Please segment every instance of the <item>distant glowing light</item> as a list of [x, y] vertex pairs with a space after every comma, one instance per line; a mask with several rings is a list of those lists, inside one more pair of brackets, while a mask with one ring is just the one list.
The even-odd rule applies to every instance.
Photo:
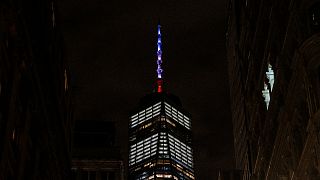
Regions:
[[160, 93], [163, 91], [163, 90], [162, 85], [163, 87], [162, 83], [163, 85], [163, 80], [162, 79], [158, 79], [157, 82], [157, 92]]
[[162, 92], [162, 86], [158, 86], [158, 91], [157, 89], [158, 93], [160, 93]]

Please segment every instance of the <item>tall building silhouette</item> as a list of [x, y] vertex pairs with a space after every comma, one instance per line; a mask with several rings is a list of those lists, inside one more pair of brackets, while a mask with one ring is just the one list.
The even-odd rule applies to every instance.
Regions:
[[233, 125], [236, 168], [242, 171], [242, 179], [267, 180], [280, 180], [288, 179], [295, 180], [299, 179], [310, 180], [320, 179], [320, 138], [319, 134], [320, 116], [320, 1], [308, 0], [281, 0], [277, 1], [263, 0], [231, 0], [229, 6], [228, 27], [226, 32], [229, 69], [231, 102]]
[[70, 178], [71, 170], [70, 156], [71, 150], [71, 130], [73, 125], [72, 104], [72, 97], [68, 66], [64, 58], [62, 38], [59, 29], [59, 19], [57, 15], [55, 0], [42, 0], [18, 1], [4, 0], [0, 2], [0, 42], [0, 179], [5, 180], [22, 180], [26, 179], [39, 180], [55, 179], [56, 180], [64, 180]]
[[160, 25], [158, 25], [157, 60], [157, 78], [154, 92], [142, 98], [138, 107], [130, 117], [129, 130], [129, 179], [135, 180], [156, 179], [184, 179], [189, 180], [194, 179], [192, 142], [191, 123], [190, 114], [182, 108], [182, 105], [178, 97], [166, 92], [164, 88], [162, 63], [161, 36]]

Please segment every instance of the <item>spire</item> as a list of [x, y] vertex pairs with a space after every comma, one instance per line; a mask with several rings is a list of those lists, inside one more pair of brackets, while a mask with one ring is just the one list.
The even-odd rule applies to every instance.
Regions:
[[157, 75], [158, 79], [162, 79], [162, 76], [163, 70], [161, 66], [162, 62], [162, 55], [161, 44], [162, 46], [161, 39], [161, 32], [160, 28], [161, 28], [160, 24], [158, 24], [158, 34], [157, 49]]
[[160, 24], [158, 24], [158, 29], [157, 34], [158, 32], [157, 49], [157, 79], [156, 83], [157, 89], [156, 88], [157, 93], [162, 93], [163, 91], [163, 81], [162, 76], [163, 70], [161, 66], [162, 64], [162, 55], [161, 44], [162, 46], [161, 39], [161, 32], [160, 28], [161, 28]]

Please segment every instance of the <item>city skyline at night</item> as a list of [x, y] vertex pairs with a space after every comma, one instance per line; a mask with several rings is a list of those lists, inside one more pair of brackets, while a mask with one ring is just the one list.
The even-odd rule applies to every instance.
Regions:
[[228, 81], [225, 41], [225, 32], [227, 1], [215, 1], [205, 0], [201, 2], [191, 1], [155, 1], [141, 2], [125, 1], [121, 2], [117, 1], [106, 2], [98, 0], [60, 1], [61, 22], [66, 44], [66, 55], [69, 60], [72, 74], [71, 82], [75, 87], [75, 119], [104, 119], [116, 122], [117, 139], [116, 143], [121, 146], [121, 154], [127, 165], [129, 152], [128, 135], [128, 119], [132, 114], [132, 108], [136, 106], [140, 98], [154, 90], [151, 84], [156, 85], [157, 54], [157, 31], [156, 27], [160, 19], [163, 27], [162, 48], [163, 53], [161, 57], [163, 61], [161, 65], [164, 70], [165, 82], [165, 88], [168, 93], [179, 95], [184, 107], [192, 116], [192, 122], [194, 157], [194, 172], [197, 179], [217, 178], [220, 169], [233, 169], [233, 148], [231, 119], [230, 115]]
[[[185, 0], [169, 1], [131, 1], [71, 0], [19, 1], [5, 0], [1, 2], [0, 24], [1, 58], [0, 84], [1, 108], [0, 119], [3, 134], [1, 142], [12, 142], [7, 137], [15, 139], [13, 148], [25, 153], [22, 157], [26, 157], [24, 163], [19, 164], [19, 171], [29, 172], [25, 167], [46, 166], [44, 162], [55, 157], [50, 166], [40, 173], [49, 173], [50, 169], [70, 174], [69, 161], [72, 150], [73, 137], [71, 133], [74, 129], [74, 120], [101, 120], [114, 122], [116, 131], [115, 146], [120, 147], [120, 155], [124, 162], [126, 174], [128, 169], [128, 118], [141, 97], [153, 91], [158, 86], [156, 70], [157, 50], [157, 25], [159, 18], [164, 28], [162, 42], [161, 69], [165, 70], [165, 90], [170, 94], [178, 94], [184, 107], [192, 115], [193, 157], [193, 167], [196, 179], [216, 178], [220, 168], [227, 169], [233, 167], [231, 125], [228, 101], [227, 64], [225, 56], [225, 23], [227, 2], [205, 0], [201, 2]], [[5, 106], [13, 110], [9, 113], [27, 122], [21, 124], [11, 120], [7, 123], [8, 118]], [[6, 151], [10, 144], [4, 143], [0, 162], [14, 164], [14, 161], [7, 161]], [[36, 116], [44, 121], [38, 121], [36, 117], [28, 115], [41, 111], [42, 115]], [[169, 102], [174, 107], [191, 119], [187, 113]], [[8, 47], [16, 48], [15, 54]], [[15, 170], [7, 174], [18, 174]], [[24, 111], [20, 115], [14, 111]], [[37, 149], [41, 142], [46, 143]], [[40, 148], [47, 147], [46, 151]], [[35, 149], [30, 151], [25, 148]], [[33, 91], [38, 88], [42, 90]]]
[[114, 180], [135, 179], [240, 180], [320, 180], [320, 0], [174, 0], [123, 1], [85, 0], [1, 0], [0, 5], [0, 180], [22, 180], [26, 179], [43, 180], [53, 179], [62, 180]]

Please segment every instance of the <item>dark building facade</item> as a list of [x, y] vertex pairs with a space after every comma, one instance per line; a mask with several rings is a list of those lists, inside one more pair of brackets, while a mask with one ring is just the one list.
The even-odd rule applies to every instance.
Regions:
[[218, 180], [242, 180], [243, 172], [244, 171], [238, 170], [220, 170], [218, 176]]
[[195, 179], [193, 169], [192, 135], [191, 130], [191, 119], [189, 114], [183, 109], [179, 98], [164, 91], [161, 64], [161, 37], [160, 26], [158, 26], [158, 71], [158, 77], [156, 84], [155, 92], [144, 97], [140, 101], [139, 107], [133, 112], [130, 118], [129, 129], [129, 179], [136, 180], [167, 179], [173, 179], [178, 180], [182, 179], [189, 180]]
[[72, 180], [124, 180], [124, 164], [120, 157], [120, 148], [115, 146], [115, 126], [113, 122], [87, 120], [85, 121], [76, 121], [74, 132], [73, 140], [72, 157]]
[[311, 0], [231, 0], [228, 9], [228, 22], [226, 35], [229, 69], [229, 77], [232, 112], [236, 168], [243, 171], [243, 179], [264, 179], [277, 180], [292, 179], [311, 180], [320, 179], [320, 108], [320, 22], [320, 2]]
[[4, 0], [0, 2], [0, 179], [7, 180], [22, 180], [26, 179], [41, 180], [54, 179], [58, 180], [69, 179], [71, 163], [70, 165], [72, 115], [72, 108], [69, 83], [68, 67], [63, 57], [62, 40], [57, 23], [55, 4], [53, 0], [39, 0], [21, 1]]

